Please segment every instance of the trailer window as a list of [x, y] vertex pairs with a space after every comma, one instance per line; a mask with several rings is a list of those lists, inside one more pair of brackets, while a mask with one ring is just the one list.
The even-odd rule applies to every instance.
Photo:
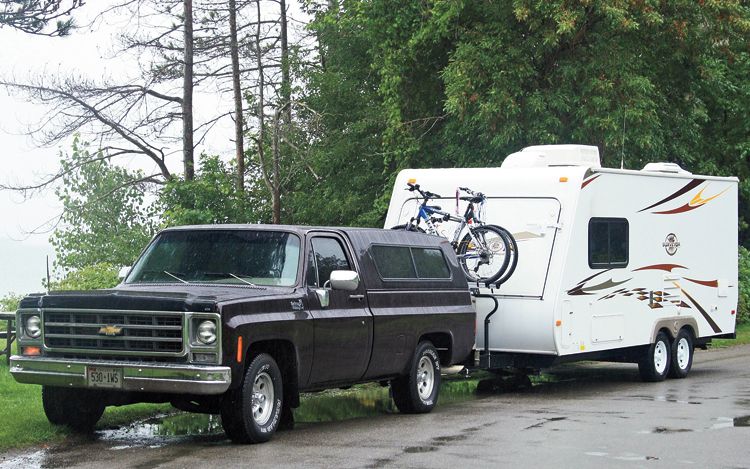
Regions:
[[617, 268], [626, 267], [628, 263], [629, 245], [629, 227], [627, 219], [615, 218], [591, 218], [589, 224], [589, 236], [588, 263], [591, 268]]

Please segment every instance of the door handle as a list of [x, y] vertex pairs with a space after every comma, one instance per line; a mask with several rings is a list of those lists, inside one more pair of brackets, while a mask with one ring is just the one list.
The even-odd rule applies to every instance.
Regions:
[[364, 294], [351, 294], [353, 295], [349, 295], [349, 298], [353, 300], [360, 300], [360, 301], [364, 300]]

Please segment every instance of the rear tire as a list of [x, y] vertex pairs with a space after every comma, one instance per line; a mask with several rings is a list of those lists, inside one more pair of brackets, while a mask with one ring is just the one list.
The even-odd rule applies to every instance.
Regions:
[[102, 393], [88, 389], [55, 387], [51, 386], [42, 386], [42, 401], [44, 412], [51, 424], [64, 425], [79, 433], [91, 433], [105, 409]]
[[394, 230], [408, 231], [415, 232], [426, 233], [425, 230], [418, 226], [414, 224], [410, 223], [411, 224], [403, 224], [394, 226], [389, 229]]
[[228, 438], [236, 443], [260, 443], [268, 441], [272, 438], [280, 423], [283, 403], [283, 389], [281, 373], [274, 359], [269, 354], [261, 353], [253, 358], [246, 370], [240, 387], [227, 393], [222, 402], [221, 409], [222, 425]]
[[671, 356], [671, 364], [669, 372], [669, 377], [679, 379], [686, 378], [691, 369], [694, 355], [694, 341], [691, 332], [687, 329], [683, 328], [678, 333], [672, 345]]
[[409, 368], [409, 373], [391, 382], [391, 388], [394, 401], [400, 412], [411, 414], [430, 412], [437, 403], [441, 378], [440, 372], [441, 368], [438, 353], [432, 343], [425, 341], [419, 343], [416, 349]]
[[[512, 257], [510, 241], [508, 231], [494, 225], [484, 225], [472, 229], [471, 233], [467, 233], [458, 244], [456, 251], [463, 271], [469, 282], [482, 282], [488, 284], [494, 283], [497, 279], [501, 278], [508, 268]], [[485, 245], [476, 247], [472, 234]], [[517, 246], [515, 252], [517, 253]]]
[[640, 376], [644, 381], [653, 382], [663, 381], [669, 374], [671, 357], [669, 336], [663, 332], [659, 332], [654, 343], [650, 345], [645, 357], [638, 363]]

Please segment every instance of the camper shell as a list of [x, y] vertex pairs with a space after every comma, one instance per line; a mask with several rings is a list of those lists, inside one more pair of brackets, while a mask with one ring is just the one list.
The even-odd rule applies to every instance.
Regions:
[[[642, 170], [601, 168], [597, 147], [574, 145], [533, 146], [508, 156], [499, 168], [406, 169], [398, 174], [385, 223], [386, 228], [408, 222], [420, 204], [411, 192], [403, 191], [407, 181], [414, 178], [422, 187], [443, 196], [433, 202], [459, 214], [463, 207], [457, 196], [457, 186], [467, 186], [488, 196], [483, 221], [507, 228], [517, 240], [519, 262], [513, 275], [503, 285], [475, 285], [478, 327], [477, 342], [484, 368], [538, 369], [568, 360], [594, 359], [639, 362], [661, 333], [674, 342], [681, 330], [692, 337], [692, 346], [702, 347], [714, 337], [734, 337], [738, 289], [737, 178], [694, 175], [671, 163], [651, 163]], [[442, 223], [446, 236], [452, 234], [452, 223]]]

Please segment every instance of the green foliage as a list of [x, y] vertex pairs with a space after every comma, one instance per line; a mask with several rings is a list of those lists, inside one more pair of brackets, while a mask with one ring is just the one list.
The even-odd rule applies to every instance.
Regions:
[[86, 266], [79, 269], [68, 272], [66, 276], [61, 280], [52, 282], [49, 290], [88, 290], [110, 288], [115, 286], [120, 282], [118, 277], [119, 271], [118, 267], [112, 265], [107, 263], [99, 263], [90, 266]]
[[739, 294], [737, 314], [737, 319], [738, 323], [750, 323], [750, 251], [744, 247], [740, 245], [739, 250]]
[[19, 304], [24, 295], [18, 295], [14, 293], [8, 293], [0, 299], [0, 312], [15, 312], [18, 308]]
[[146, 199], [148, 184], [141, 171], [132, 171], [113, 165], [105, 154], [88, 152], [88, 144], [75, 137], [73, 144], [72, 153], [61, 158], [61, 183], [56, 193], [63, 205], [63, 213], [60, 225], [50, 238], [57, 254], [56, 265], [66, 271], [103, 263], [114, 265], [131, 265], [141, 250], [153, 235], [157, 225], [153, 212]]
[[[343, 221], [377, 222], [395, 172], [406, 167], [497, 166], [505, 155], [532, 144], [577, 143], [598, 145], [605, 165], [617, 167], [624, 149], [625, 167], [640, 168], [648, 161], [673, 161], [696, 173], [750, 176], [746, 161], [750, 153], [750, 8], [735, 0], [696, 2], [691, 0], [622, 2], [603, 0], [437, 0], [410, 2], [347, 0], [318, 6], [312, 26], [320, 38], [325, 65], [308, 76], [308, 92], [317, 109], [329, 114], [318, 146], [328, 168], [342, 168], [330, 182], [300, 181], [297, 189], [307, 194], [320, 189], [331, 208], [315, 207], [315, 214], [296, 209], [301, 219], [352, 207], [368, 216], [343, 214]], [[746, 219], [750, 219], [750, 183], [741, 184], [742, 242], [749, 243]], [[357, 179], [361, 187], [358, 192], [341, 174]]]
[[167, 226], [198, 224], [243, 223], [257, 223], [268, 218], [268, 204], [251, 191], [237, 191], [233, 167], [225, 163], [216, 156], [201, 155], [194, 181], [174, 179], [167, 182], [160, 195], [158, 205], [163, 214], [163, 223]]

